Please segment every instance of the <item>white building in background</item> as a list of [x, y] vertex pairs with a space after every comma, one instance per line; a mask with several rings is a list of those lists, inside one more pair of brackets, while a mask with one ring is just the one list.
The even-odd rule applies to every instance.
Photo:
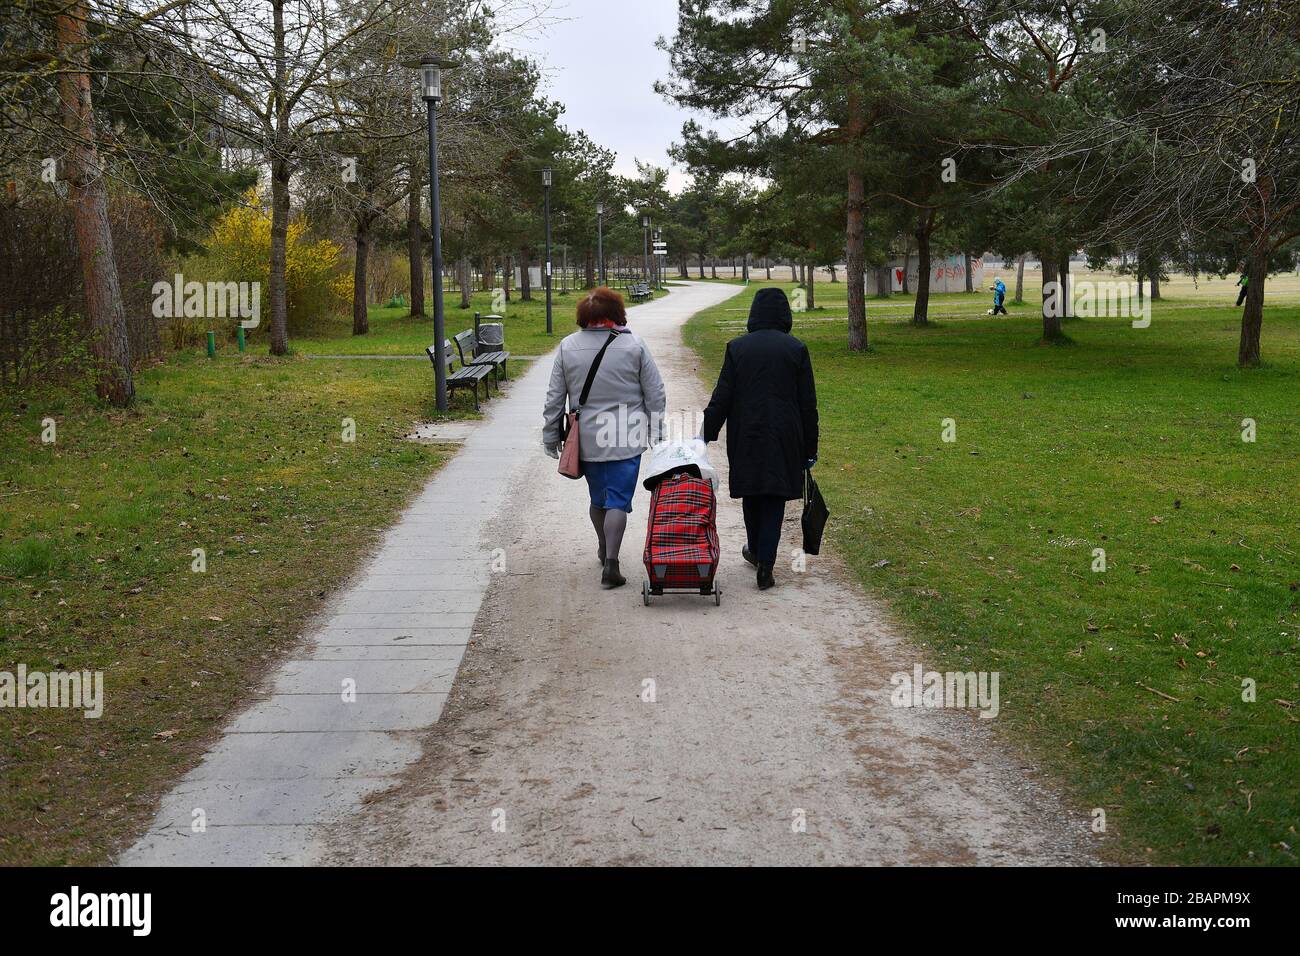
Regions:
[[[543, 288], [542, 270], [540, 266], [529, 266], [529, 283], [531, 289]], [[513, 269], [513, 288], [517, 289], [522, 287], [522, 275], [520, 267], [517, 264]], [[554, 275], [558, 276], [558, 271], [559, 267], [557, 262], [554, 266], [555, 271]], [[554, 281], [553, 289], [558, 287], [558, 277]]]
[[[966, 291], [966, 271], [964, 253], [945, 256], [932, 256], [930, 266], [930, 293], [961, 292]], [[902, 257], [895, 257], [890, 264], [891, 292], [901, 292], [904, 287], [904, 269], [907, 275], [907, 288], [913, 293], [917, 291], [919, 274], [919, 256], [911, 255], [905, 265]], [[983, 291], [984, 281], [984, 256], [971, 256], [971, 286], [974, 291]], [[868, 267], [866, 278], [866, 292], [870, 295], [878, 294], [876, 270]]]

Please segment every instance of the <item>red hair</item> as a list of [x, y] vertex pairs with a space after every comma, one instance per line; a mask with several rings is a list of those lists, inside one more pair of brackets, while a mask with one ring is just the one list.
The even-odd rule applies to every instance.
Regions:
[[579, 300], [577, 307], [577, 325], [584, 329], [595, 323], [605, 320], [612, 321], [615, 326], [627, 326], [625, 301], [619, 293], [608, 287], [601, 286], [594, 289]]

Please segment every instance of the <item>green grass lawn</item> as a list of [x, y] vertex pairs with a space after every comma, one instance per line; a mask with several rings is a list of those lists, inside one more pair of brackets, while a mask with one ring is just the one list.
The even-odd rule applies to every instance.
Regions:
[[[432, 343], [433, 316], [411, 317], [406, 308], [372, 307], [369, 312], [371, 329], [366, 335], [352, 336], [350, 317], [341, 317], [318, 326], [308, 337], [299, 338], [290, 343], [295, 350], [308, 354], [384, 354], [423, 355], [426, 347]], [[552, 335], [546, 333], [544, 292], [534, 289], [532, 301], [522, 301], [513, 290], [511, 301], [496, 313], [504, 317], [506, 350], [514, 355], [535, 356], [546, 353], [574, 329], [579, 290], [561, 296], [557, 288], [552, 297]], [[471, 309], [459, 309], [460, 293], [446, 293], [444, 313], [447, 337], [471, 327], [475, 310], [486, 316], [493, 313], [493, 293], [481, 292], [471, 295]]]
[[[126, 412], [104, 410], [79, 389], [0, 395], [0, 670], [103, 670], [106, 703], [100, 719], [84, 719], [78, 710], [0, 709], [0, 864], [101, 864], [148, 820], [156, 794], [196, 761], [225, 717], [240, 710], [322, 600], [353, 571], [379, 533], [449, 453], [403, 440], [413, 422], [434, 417], [432, 375], [427, 363], [254, 357], [210, 361], [200, 353], [182, 353], [138, 375], [138, 404]], [[472, 414], [469, 396], [457, 392], [452, 415]], [[56, 442], [42, 444], [42, 420], [56, 421]], [[206, 551], [206, 573], [192, 571], [194, 548]], [[344, 418], [356, 421], [355, 443], [343, 442]]]
[[[1263, 337], [1264, 368], [1243, 372], [1235, 367], [1239, 311], [1178, 294], [1156, 306], [1150, 329], [1132, 329], [1126, 319], [1075, 319], [1065, 323], [1071, 346], [1042, 347], [1036, 307], [1013, 308], [1010, 318], [983, 319], [988, 294], [935, 296], [930, 313], [953, 316], [928, 329], [910, 327], [911, 297], [867, 300], [871, 351], [847, 352], [842, 285], [821, 284], [816, 299], [827, 308], [797, 316], [794, 332], [811, 347], [823, 420], [818, 475], [832, 511], [831, 537], [853, 571], [906, 624], [926, 668], [1001, 672], [1000, 728], [1054, 772], [1081, 815], [1107, 810], [1106, 852], [1117, 859], [1189, 864], [1296, 864], [1300, 849], [1300, 422], [1300, 304], [1290, 291], [1268, 295]], [[726, 340], [741, 332], [751, 292], [692, 319], [685, 336], [715, 370]], [[1245, 418], [1257, 421], [1257, 441], [1241, 441]], [[1096, 548], [1106, 549], [1107, 571], [1092, 571]], [[941, 439], [944, 419], [955, 421], [956, 442]], [[1242, 701], [1246, 679], [1256, 682], [1256, 702]]]

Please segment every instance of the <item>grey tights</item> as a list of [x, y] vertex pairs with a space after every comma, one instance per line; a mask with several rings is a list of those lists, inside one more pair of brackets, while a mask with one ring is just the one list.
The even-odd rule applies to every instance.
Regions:
[[589, 515], [596, 532], [601, 551], [607, 560], [617, 560], [627, 523], [627, 513], [618, 509], [604, 509], [593, 506], [589, 506]]

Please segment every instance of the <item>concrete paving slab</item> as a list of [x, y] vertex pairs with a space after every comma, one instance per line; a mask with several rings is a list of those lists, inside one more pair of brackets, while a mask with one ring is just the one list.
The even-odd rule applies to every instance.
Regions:
[[182, 785], [210, 781], [232, 782], [270, 780], [289, 780], [306, 777], [329, 779], [390, 776], [398, 773], [420, 755], [419, 737], [411, 731], [353, 731], [349, 732], [321, 732], [226, 734], [213, 748], [202, 763], [185, 776]]
[[448, 693], [455, 675], [457, 661], [419, 659], [399, 660], [297, 660], [285, 662], [274, 681], [274, 694], [340, 694], [347, 680], [359, 695], [378, 692], [391, 693]]
[[306, 865], [323, 851], [315, 845], [315, 840], [325, 829], [323, 825], [307, 826], [270, 826], [214, 827], [203, 834], [192, 833], [188, 828], [180, 831], [156, 832], [147, 834], [120, 858], [119, 863], [125, 866], [206, 866], [240, 867], [286, 865]]
[[446, 662], [453, 666], [458, 666], [464, 651], [464, 645], [394, 644], [381, 645], [317, 645], [311, 650], [316, 661], [334, 660], [373, 661], [384, 660], [399, 661], [406, 660], [439, 661]]
[[464, 645], [471, 637], [471, 626], [467, 624], [459, 627], [394, 627], [372, 626], [368, 627], [342, 626], [326, 627], [317, 633], [321, 646], [336, 645], [412, 646], [417, 645]]
[[446, 698], [446, 693], [359, 693], [353, 703], [344, 703], [340, 694], [317, 695], [295, 694], [277, 694], [255, 704], [232, 722], [228, 732], [233, 733], [411, 730], [428, 726], [436, 722]]
[[[354, 613], [372, 613], [390, 615], [414, 613], [424, 615], [461, 612], [467, 605], [473, 607], [481, 596], [481, 589], [463, 587], [454, 589], [396, 590], [387, 591], [369, 590], [354, 590], [339, 603], [339, 616]], [[472, 584], [472, 578], [460, 577], [458, 584]]]
[[191, 831], [196, 818], [202, 819], [210, 834], [213, 827], [260, 825], [311, 825], [340, 819], [347, 815], [351, 804], [358, 803], [368, 795], [391, 785], [390, 778], [351, 777], [335, 779], [301, 777], [292, 779], [251, 782], [205, 781], [181, 784], [164, 799], [155, 823], [154, 831], [182, 830]]
[[[368, 575], [356, 585], [356, 590], [365, 592], [408, 591], [428, 592], [433, 591], [445, 591], [464, 592], [466, 582], [470, 581], [484, 586], [489, 581], [491, 572], [485, 568], [469, 572], [440, 573], [434, 572], [411, 574], [387, 573], [372, 573]], [[477, 593], [479, 589], [470, 589]]]
[[349, 628], [399, 628], [413, 629], [432, 626], [439, 628], [469, 628], [472, 624], [477, 612], [477, 608], [473, 611], [425, 613], [419, 612], [394, 613], [380, 612], [340, 612], [328, 619], [327, 626], [332, 629]]

